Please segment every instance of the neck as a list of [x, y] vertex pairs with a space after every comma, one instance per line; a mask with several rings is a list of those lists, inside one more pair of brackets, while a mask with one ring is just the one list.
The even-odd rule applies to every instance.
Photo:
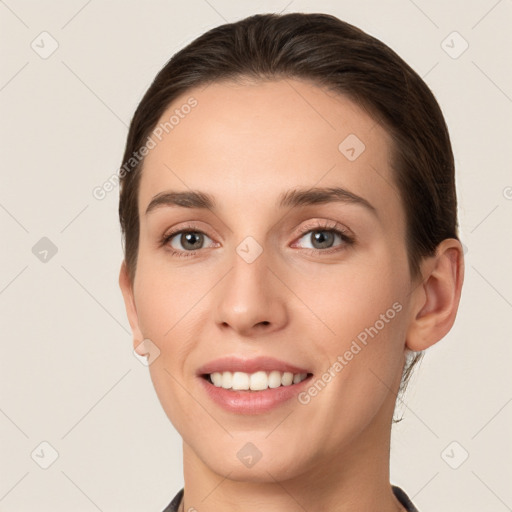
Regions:
[[214, 472], [199, 458], [190, 445], [183, 443], [184, 480], [184, 510], [195, 510], [203, 512], [258, 512], [263, 509], [269, 512], [303, 512], [307, 510], [328, 510], [332, 512], [356, 512], [374, 510], [381, 512], [405, 511], [394, 495], [389, 480], [389, 467], [391, 420], [394, 404], [392, 399], [376, 416], [373, 422], [340, 452], [312, 462], [305, 471], [280, 479], [278, 474], [265, 473], [269, 476], [262, 481], [235, 480], [228, 478], [231, 471], [227, 470], [225, 475]]

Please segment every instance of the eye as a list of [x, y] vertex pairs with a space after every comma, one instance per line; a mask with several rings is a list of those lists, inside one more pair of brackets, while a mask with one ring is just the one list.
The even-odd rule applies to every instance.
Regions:
[[[325, 222], [322, 224], [317, 223], [305, 225], [298, 231], [302, 235], [299, 240], [304, 239], [312, 244], [312, 247], [303, 247], [300, 243], [299, 246], [308, 251], [312, 251], [315, 254], [328, 254], [342, 250], [351, 245], [355, 242], [355, 237], [344, 227], [336, 223], [331, 223]], [[183, 257], [190, 257], [196, 255], [198, 251], [204, 248], [205, 239], [210, 241], [210, 247], [215, 246], [213, 240], [204, 233], [192, 225], [187, 225], [169, 233], [164, 234], [161, 239], [159, 245], [169, 250], [172, 256]], [[341, 243], [333, 247], [337, 238]], [[291, 246], [297, 247], [297, 241]]]
[[[334, 225], [327, 223], [323, 225], [316, 224], [314, 225], [307, 225], [301, 228], [300, 232], [305, 235], [298, 240], [306, 239], [305, 240], [311, 242], [312, 247], [303, 247], [306, 249], [311, 250], [316, 253], [321, 252], [325, 252], [329, 253], [341, 250], [346, 246], [354, 243], [354, 237], [348, 234], [348, 231], [334, 222]], [[336, 238], [342, 242], [333, 248]]]
[[172, 255], [187, 257], [195, 255], [197, 250], [202, 249], [206, 239], [212, 241], [206, 234], [192, 226], [187, 226], [183, 228], [164, 235], [159, 244], [168, 248]]
[[[179, 247], [175, 247], [177, 246], [172, 244], [176, 242], [187, 251], [190, 251], [202, 248], [203, 243], [205, 238], [210, 239], [204, 233], [197, 231], [181, 231], [171, 237], [171, 241], [174, 237], [176, 240], [170, 244], [172, 248], [182, 249]], [[178, 238], [177, 235], [181, 235]]]

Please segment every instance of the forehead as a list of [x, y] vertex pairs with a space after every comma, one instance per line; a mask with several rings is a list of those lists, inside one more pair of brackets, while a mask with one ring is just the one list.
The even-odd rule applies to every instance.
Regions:
[[222, 207], [235, 208], [239, 211], [275, 205], [277, 197], [290, 188], [330, 187], [339, 186], [365, 198], [379, 210], [382, 216], [392, 218], [401, 215], [398, 195], [389, 165], [391, 140], [386, 131], [363, 109], [347, 98], [303, 80], [283, 79], [242, 83], [220, 82], [190, 90], [173, 101], [162, 116], [152, 135], [155, 145], [145, 157], [139, 193], [139, 209], [141, 221], [153, 196], [167, 190], [200, 190], [219, 198]]

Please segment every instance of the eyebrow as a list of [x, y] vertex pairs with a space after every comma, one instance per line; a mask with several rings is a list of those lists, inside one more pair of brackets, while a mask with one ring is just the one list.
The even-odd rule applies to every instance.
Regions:
[[[378, 217], [376, 208], [365, 199], [345, 189], [338, 187], [327, 187], [325, 188], [295, 189], [289, 190], [281, 194], [278, 199], [277, 206], [282, 209], [285, 208], [295, 208], [303, 206], [336, 202], [351, 204], [355, 204], [363, 207]], [[175, 191], [169, 190], [155, 195], [150, 202], [146, 210], [145, 215], [161, 207], [178, 207], [216, 210], [216, 202], [214, 196], [203, 192], [194, 190], [184, 191]]]

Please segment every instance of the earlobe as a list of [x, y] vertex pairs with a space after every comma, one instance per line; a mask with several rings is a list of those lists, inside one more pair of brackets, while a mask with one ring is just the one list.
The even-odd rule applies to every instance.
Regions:
[[132, 330], [134, 347], [141, 356], [145, 355], [145, 353], [141, 353], [144, 349], [142, 342], [144, 338], [140, 329], [139, 324], [138, 316], [135, 303], [132, 283], [130, 281], [128, 270], [125, 260], [123, 260], [121, 266], [119, 276], [119, 285], [122, 292], [123, 298], [128, 319]]
[[423, 351], [440, 340], [448, 333], [454, 323], [459, 304], [464, 276], [464, 263], [462, 246], [458, 240], [450, 238], [442, 241], [437, 248], [436, 255], [426, 261], [424, 266], [427, 270], [421, 285], [414, 291], [416, 306], [407, 332], [406, 347], [414, 351]]

